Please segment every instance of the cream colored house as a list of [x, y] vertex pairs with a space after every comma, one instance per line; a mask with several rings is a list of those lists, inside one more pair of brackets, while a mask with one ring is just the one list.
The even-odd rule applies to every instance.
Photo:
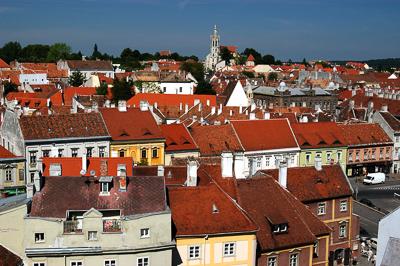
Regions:
[[21, 194], [25, 192], [25, 182], [24, 165], [25, 159], [21, 156], [17, 156], [7, 150], [2, 146], [0, 146], [0, 193], [8, 196], [13, 195]]

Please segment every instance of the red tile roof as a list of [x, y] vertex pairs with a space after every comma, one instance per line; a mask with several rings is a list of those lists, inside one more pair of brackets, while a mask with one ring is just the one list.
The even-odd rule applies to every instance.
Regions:
[[[112, 176], [117, 176], [118, 165], [123, 164], [126, 168], [126, 175], [131, 176], [133, 175], [133, 158], [129, 157], [119, 157], [113, 158], [109, 157], [105, 157], [99, 158], [91, 157], [86, 160], [87, 167], [86, 174], [82, 176], [90, 176], [91, 171], [94, 170], [96, 174], [94, 175], [100, 176], [101, 171], [104, 171], [101, 168], [103, 163], [106, 162], [107, 168], [107, 175]], [[47, 158], [42, 158], [43, 162], [43, 176], [49, 176], [49, 169], [51, 164], [58, 164], [61, 166], [62, 172], [61, 171], [62, 176], [81, 176], [82, 162], [82, 158], [78, 158], [56, 157], [55, 158], [49, 157], [45, 157]]]
[[247, 61], [255, 61], [255, 59], [253, 55], [251, 54], [250, 54], [247, 59]]
[[11, 158], [21, 158], [23, 157], [17, 156], [15, 155], [6, 149], [2, 146], [0, 146], [0, 160], [6, 158], [6, 159]]
[[216, 95], [186, 95], [164, 94], [143, 93], [139, 93], [128, 100], [127, 104], [130, 106], [134, 106], [139, 107], [141, 101], [147, 101], [152, 106], [155, 102], [160, 106], [180, 106], [181, 103], [184, 109], [185, 104], [188, 104], [189, 107], [196, 105], [193, 103], [197, 100], [201, 102], [203, 106], [207, 105], [208, 100], [210, 106], [216, 106]]
[[67, 60], [68, 67], [72, 70], [89, 71], [113, 71], [113, 67], [111, 63], [111, 61], [91, 60]]
[[380, 126], [379, 124], [341, 124], [338, 126], [342, 129], [343, 135], [344, 135], [349, 146], [365, 145], [376, 144], [391, 144], [392, 142], [390, 138]]
[[165, 149], [167, 152], [172, 151], [191, 151], [199, 149], [197, 145], [187, 129], [183, 124], [165, 124], [160, 126], [160, 128], [164, 137], [166, 140], [166, 144]]
[[271, 150], [272, 149], [298, 148], [297, 142], [287, 119], [273, 119], [269, 120], [253, 120], [231, 121], [231, 123], [245, 151]]
[[20, 257], [13, 253], [2, 245], [0, 245], [0, 266], [18, 266], [23, 265], [23, 261]]
[[[330, 199], [344, 197], [351, 197], [352, 191], [347, 179], [339, 164], [335, 165], [330, 165], [322, 166], [322, 170], [318, 171], [315, 167], [304, 167], [288, 168], [287, 177], [287, 189], [298, 199], [303, 202], [321, 201], [326, 199]], [[261, 172], [271, 176], [278, 181], [279, 175], [279, 169], [274, 169], [272, 170], [262, 170]]]
[[76, 113], [78, 114], [55, 115], [31, 116], [22, 116], [19, 121], [23, 136], [25, 141], [30, 140], [48, 139], [71, 138], [109, 137], [109, 134], [105, 124], [100, 113]]
[[[237, 180], [238, 202], [255, 222], [259, 228], [257, 235], [257, 241], [262, 252], [274, 251], [287, 248], [300, 247], [306, 245], [313, 244], [318, 236], [330, 234], [330, 228], [320, 220], [304, 205], [294, 196], [288, 191], [280, 186], [277, 181], [270, 177], [242, 180]], [[287, 232], [278, 234], [273, 233], [272, 224], [287, 224]]]
[[0, 58], [0, 69], [3, 68], [10, 68], [10, 65], [5, 62], [5, 61]]
[[346, 146], [346, 141], [342, 131], [335, 122], [315, 122], [311, 123], [296, 123], [291, 125], [295, 135], [298, 143], [301, 148], [318, 148], [329, 147]]
[[[220, 189], [213, 182], [206, 186], [192, 187], [168, 188], [169, 204], [172, 211], [172, 219], [176, 229], [176, 237], [204, 235], [223, 234], [231, 234], [255, 232], [257, 228], [254, 224], [238, 206]], [[217, 211], [213, 212], [214, 207]]]
[[380, 114], [389, 126], [395, 131], [400, 131], [400, 120], [395, 117], [389, 112], [379, 112]]
[[[72, 98], [76, 95], [87, 96], [91, 95], [95, 95], [97, 94], [96, 89], [96, 87], [68, 87], [64, 89], [59, 91], [50, 98], [53, 105], [59, 106], [63, 105], [62, 97], [63, 98], [64, 96], [64, 105], [69, 106], [73, 105], [72, 104]], [[107, 95], [106, 95], [108, 99], [111, 99], [111, 91], [109, 88]]]
[[217, 125], [201, 126], [197, 126], [190, 128], [190, 132], [200, 149], [201, 156], [220, 156], [222, 152], [227, 151], [235, 152], [238, 151], [244, 151], [233, 129], [229, 123], [225, 125]]
[[37, 217], [65, 218], [68, 210], [89, 210], [92, 208], [99, 210], [121, 210], [121, 215], [125, 216], [141, 214], [164, 211], [167, 209], [164, 179], [156, 176], [148, 177], [127, 177], [127, 188], [126, 192], [119, 191], [119, 183], [120, 177], [114, 177], [109, 196], [100, 196], [100, 186], [98, 177], [92, 177], [70, 176], [68, 177], [60, 176], [54, 177], [44, 177], [44, 188], [35, 194], [32, 199], [32, 207], [30, 216]]
[[119, 140], [124, 141], [143, 140], [164, 139], [162, 133], [150, 111], [142, 111], [138, 108], [127, 108], [127, 112], [122, 112], [117, 109], [119, 108], [101, 108], [100, 110], [113, 141]]

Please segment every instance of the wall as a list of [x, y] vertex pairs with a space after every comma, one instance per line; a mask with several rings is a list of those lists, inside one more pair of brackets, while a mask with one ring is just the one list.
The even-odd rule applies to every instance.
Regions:
[[[186, 265], [249, 265], [255, 265], [256, 241], [256, 237], [253, 233], [246, 235], [239, 235], [215, 237], [211, 236], [207, 239], [203, 238], [177, 238], [177, 249], [179, 253], [179, 259], [174, 258], [175, 262], [177, 260], [181, 262], [177, 265], [187, 266]], [[223, 244], [227, 242], [235, 242], [236, 244], [235, 256], [223, 257]], [[200, 245], [200, 259], [189, 259], [189, 245]]]
[[[24, 187], [20, 190], [23, 190], [25, 186], [25, 178], [24, 165], [24, 161], [18, 160], [13, 160], [1, 161], [0, 159], [0, 190], [5, 189], [11, 189], [20, 187]], [[12, 180], [10, 181], [6, 181], [6, 170], [11, 168], [12, 172]], [[22, 179], [20, 179], [20, 171], [22, 171]]]
[[[141, 149], [147, 149], [147, 161], [148, 165], [164, 165], [164, 142], [158, 142], [156, 141], [148, 143], [140, 143], [118, 144], [113, 144], [112, 142], [110, 147], [111, 153], [111, 157], [119, 157], [119, 151], [124, 149], [125, 153], [125, 157], [132, 157], [135, 163], [141, 163]], [[157, 147], [158, 151], [158, 157], [152, 157], [152, 149]]]
[[380, 265], [382, 261], [389, 239], [389, 237], [398, 238], [400, 238], [400, 228], [399, 226], [395, 226], [393, 225], [398, 225], [400, 220], [400, 208], [398, 208], [383, 218], [379, 223], [378, 234], [377, 257], [377, 264], [375, 265]]
[[17, 114], [9, 110], [5, 110], [4, 119], [1, 125], [0, 133], [2, 141], [1, 145], [13, 153], [18, 156], [25, 156], [24, 144], [23, 139], [22, 133], [20, 129], [18, 118]]
[[160, 85], [161, 92], [162, 92], [165, 94], [177, 94], [192, 95], [193, 93], [194, 83], [192, 82], [161, 82]]
[[[299, 161], [300, 159], [299, 164], [300, 167], [313, 166], [315, 165], [315, 158], [318, 153], [321, 153], [322, 165], [330, 165], [332, 162], [331, 160], [328, 160], [328, 153], [330, 153], [333, 160], [333, 163], [339, 163], [343, 170], [346, 168], [347, 154], [347, 148], [345, 147], [332, 148], [334, 147], [330, 148], [322, 149], [302, 149], [300, 154]], [[307, 161], [307, 157], [308, 153], [310, 155], [310, 159], [311, 160]], [[338, 159], [338, 153], [341, 153], [341, 157], [339, 161]]]
[[24, 83], [32, 85], [39, 85], [48, 84], [47, 75], [46, 73], [37, 73], [35, 74], [20, 74], [19, 77], [19, 81], [22, 85]]
[[298, 261], [299, 259], [298, 265], [301, 266], [312, 265], [312, 259], [313, 247], [311, 244], [310, 246], [306, 246], [297, 248], [294, 248], [267, 253], [263, 253], [258, 259], [257, 264], [259, 266], [263, 266], [268, 265], [267, 262], [269, 257], [277, 257], [278, 265], [289, 265], [289, 262], [290, 254], [299, 254]]
[[200, 156], [200, 153], [196, 151], [190, 151], [186, 152], [166, 152], [165, 155], [165, 165], [171, 165], [172, 163], [172, 159], [175, 158], [183, 158], [194, 157], [196, 158]]

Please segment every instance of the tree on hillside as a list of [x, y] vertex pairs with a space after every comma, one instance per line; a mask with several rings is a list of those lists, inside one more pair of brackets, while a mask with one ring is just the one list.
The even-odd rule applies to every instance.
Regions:
[[52, 45], [51, 45], [48, 53], [47, 60], [51, 62], [55, 62], [61, 59], [66, 59], [70, 56], [71, 52], [71, 49], [67, 44], [63, 43], [56, 43]]
[[85, 76], [79, 71], [75, 71], [77, 72], [73, 72], [71, 76], [69, 77], [68, 82], [70, 86], [77, 87], [81, 86], [86, 80]]
[[19, 59], [20, 54], [22, 49], [20, 43], [18, 42], [7, 42], [0, 50], [0, 58], [1, 58], [8, 63], [9, 63], [14, 60]]
[[3, 81], [4, 90], [3, 94], [4, 98], [9, 92], [14, 92], [18, 91], [18, 86], [15, 84], [11, 82], [7, 81], [5, 81], [4, 83]]
[[22, 49], [20, 54], [19, 61], [32, 62], [45, 62], [47, 59], [48, 54], [50, 47], [49, 45], [35, 44], [31, 44], [26, 46]]
[[113, 86], [111, 89], [112, 94], [113, 98], [113, 100], [116, 104], [119, 100], [127, 100], [134, 96], [134, 93], [132, 89], [133, 84], [130, 82], [126, 81], [126, 79], [120, 79], [122, 80], [116, 79], [115, 78], [113, 82]]
[[216, 93], [212, 87], [212, 86], [209, 82], [202, 80], [197, 85], [196, 89], [195, 94], [200, 94], [215, 95]]
[[275, 64], [275, 59], [273, 55], [272, 55], [266, 54], [268, 55], [264, 55], [262, 58], [262, 63], [265, 64], [271, 65], [272, 63], [272, 65]]
[[96, 94], [99, 95], [106, 95], [108, 90], [108, 86], [107, 83], [103, 82], [102, 82], [99, 87], [96, 88]]

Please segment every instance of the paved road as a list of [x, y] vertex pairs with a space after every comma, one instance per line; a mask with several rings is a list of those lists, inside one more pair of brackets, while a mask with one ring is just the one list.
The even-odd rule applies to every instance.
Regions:
[[361, 230], [360, 235], [362, 236], [377, 237], [378, 231], [378, 225], [381, 218], [384, 217], [384, 213], [378, 211], [356, 201], [354, 201], [353, 210], [354, 213], [360, 216], [360, 225], [362, 229]]

